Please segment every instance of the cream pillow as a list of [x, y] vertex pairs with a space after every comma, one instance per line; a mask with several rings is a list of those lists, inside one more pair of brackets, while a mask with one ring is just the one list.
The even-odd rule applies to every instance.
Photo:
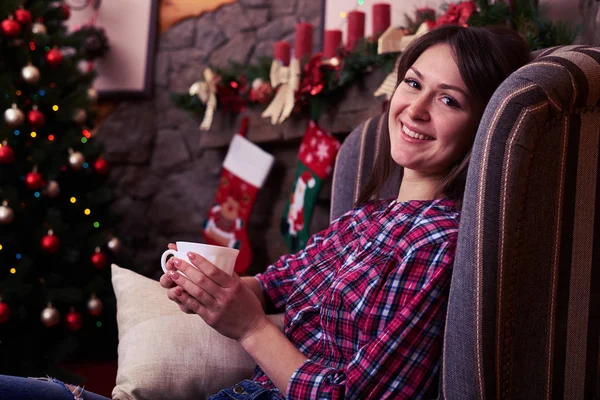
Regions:
[[[237, 342], [221, 335], [206, 324], [200, 317], [183, 313], [178, 306], [167, 298], [166, 291], [158, 282], [112, 264], [112, 281], [117, 301], [117, 318], [119, 338], [118, 351], [118, 368], [116, 384], [111, 397], [119, 400], [142, 399], [203, 399], [223, 389], [251, 376], [256, 364]], [[280, 327], [282, 323], [280, 315], [272, 318]]]

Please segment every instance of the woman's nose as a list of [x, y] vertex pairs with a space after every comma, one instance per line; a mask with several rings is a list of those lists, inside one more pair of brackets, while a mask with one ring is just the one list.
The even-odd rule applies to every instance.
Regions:
[[418, 96], [420, 97], [413, 98], [408, 108], [408, 114], [410, 118], [417, 120], [429, 120], [429, 102], [426, 96]]

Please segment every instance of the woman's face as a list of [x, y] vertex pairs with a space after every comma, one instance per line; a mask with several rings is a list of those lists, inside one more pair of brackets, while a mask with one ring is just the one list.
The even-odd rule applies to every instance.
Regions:
[[471, 148], [475, 133], [483, 110], [474, 101], [462, 79], [451, 48], [446, 44], [437, 44], [424, 51], [407, 72], [403, 80], [397, 88], [391, 100], [389, 118], [389, 132], [391, 144], [391, 155], [395, 162], [405, 168], [405, 175], [408, 169], [423, 175], [442, 175]]

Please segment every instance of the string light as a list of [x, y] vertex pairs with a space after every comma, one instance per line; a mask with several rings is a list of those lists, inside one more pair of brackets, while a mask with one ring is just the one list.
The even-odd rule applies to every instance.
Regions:
[[47, 53], [50, 49], [50, 47], [49, 46], [45, 46], [44, 49]]
[[49, 134], [51, 135], [48, 135], [48, 140], [50, 141], [54, 141], [55, 137], [53, 134]]
[[56, 112], [56, 111], [60, 110], [59, 109], [58, 105], [53, 105], [52, 108], [52, 110]]
[[81, 143], [83, 143], [83, 144], [87, 143], [87, 138], [83, 137], [82, 139], [81, 137]]
[[85, 129], [82, 132], [83, 136], [85, 136], [85, 138], [89, 139], [91, 136], [91, 134], [89, 130]]
[[45, 92], [42, 88], [39, 92], [40, 97], [41, 96], [44, 96], [45, 94]]
[[20, 253], [17, 253], [16, 256], [16, 257], [19, 261], [22, 257]]
[[96, 323], [96, 327], [99, 328], [103, 327], [102, 326], [102, 322], [101, 321], [97, 321]]
[[30, 135], [32, 138], [35, 138], [37, 135], [38, 134], [34, 131], [32, 131]]
[[17, 273], [16, 272], [16, 270], [14, 267], [10, 269], [10, 273], [13, 274]]
[[91, 210], [88, 208], [87, 207], [84, 211], [85, 216], [86, 215], [90, 215], [91, 214]]
[[34, 195], [34, 197], [39, 198], [40, 196], [40, 192], [35, 192]]
[[71, 203], [75, 204], [76, 202], [77, 201], [75, 197], [71, 197], [70, 200]]
[[363, 5], [364, 4], [364, 0], [358, 0], [358, 5]]
[[87, 169], [89, 165], [87, 162], [84, 162], [82, 166], [83, 166], [84, 169]]
[[99, 222], [95, 221], [93, 224], [93, 225], [95, 228], [99, 228], [100, 226]]
[[3, 248], [3, 247], [0, 243], [0, 250], [4, 249]]
[[17, 90], [16, 93], [17, 96], [21, 96], [22, 92], [19, 90]]
[[19, 136], [20, 135], [20, 131], [18, 130], [16, 130], [13, 132], [15, 136]]
[[346, 12], [341, 12], [340, 15], [341, 18], [346, 18], [347, 15]]
[[34, 42], [30, 42], [29, 44], [31, 52], [32, 50], [33, 52], [36, 48], [35, 44]]

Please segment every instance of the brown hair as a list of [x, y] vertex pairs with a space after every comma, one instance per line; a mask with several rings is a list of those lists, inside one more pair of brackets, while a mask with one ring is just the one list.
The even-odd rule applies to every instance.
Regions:
[[[453, 25], [447, 25], [435, 29], [416, 39], [402, 55], [399, 62], [397, 85], [403, 80], [407, 71], [426, 49], [438, 44], [448, 44], [452, 49], [462, 78], [472, 96], [484, 109], [495, 90], [509, 75], [530, 60], [530, 53], [524, 40], [513, 30], [499, 26], [489, 27], [464, 27]], [[395, 165], [391, 155], [389, 135], [380, 135], [380, 147], [382, 156], [375, 160], [371, 175], [367, 183], [361, 190], [357, 204], [363, 204], [374, 198], [378, 198]], [[470, 149], [465, 155], [450, 168], [437, 191], [436, 195], [443, 195], [456, 201], [457, 207], [460, 209], [465, 188], [467, 171], [471, 153]], [[384, 132], [388, 131], [389, 104], [388, 109], [381, 117], [385, 119], [382, 125]]]

